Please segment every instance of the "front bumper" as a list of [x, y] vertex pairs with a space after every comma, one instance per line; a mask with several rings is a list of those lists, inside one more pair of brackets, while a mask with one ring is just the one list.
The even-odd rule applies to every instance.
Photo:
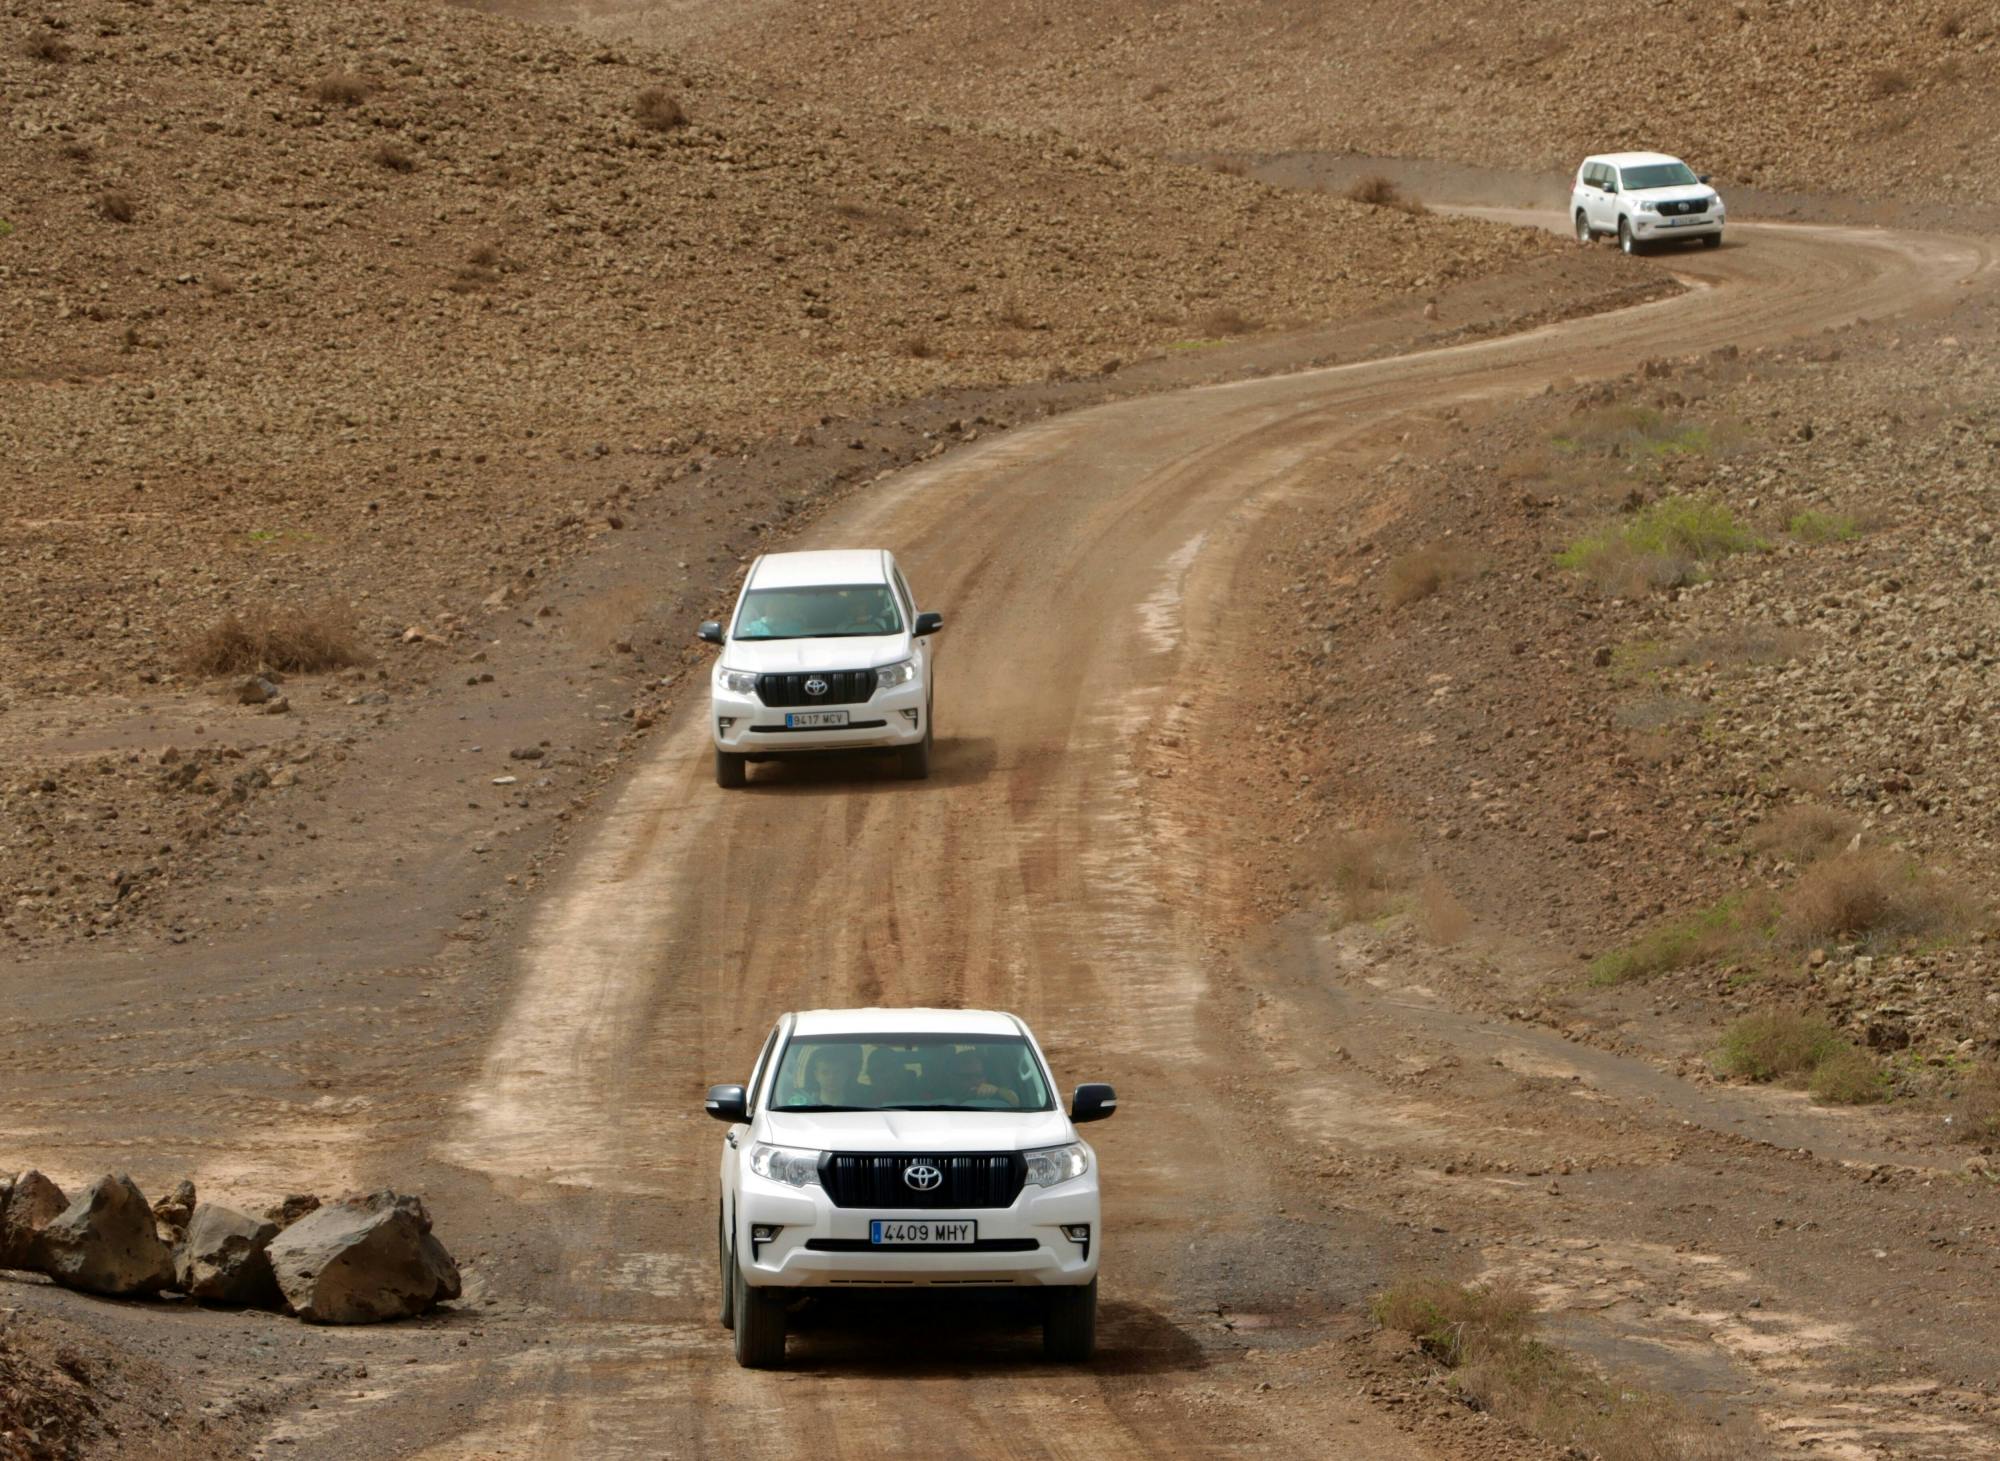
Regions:
[[1724, 215], [1709, 213], [1700, 215], [1687, 215], [1670, 217], [1659, 215], [1635, 214], [1632, 218], [1635, 236], [1647, 240], [1669, 241], [1678, 238], [1694, 238], [1702, 235], [1722, 232], [1726, 219]]
[[824, 707], [847, 712], [851, 724], [847, 728], [796, 730], [786, 728], [786, 713], [812, 710], [811, 706], [776, 708], [765, 706], [755, 694], [739, 695], [712, 684], [711, 732], [716, 748], [734, 754], [779, 755], [805, 751], [902, 747], [922, 742], [927, 730], [927, 687], [921, 679], [889, 690], [879, 690], [865, 703]]
[[[1097, 1275], [1102, 1241], [1099, 1192], [1094, 1172], [1054, 1188], [1027, 1187], [1010, 1208], [919, 1212], [835, 1207], [821, 1188], [796, 1189], [744, 1173], [735, 1238], [746, 1282], [752, 1287], [830, 1288], [903, 1288], [933, 1286], [1069, 1286], [1087, 1284]], [[871, 1219], [969, 1219], [976, 1222], [979, 1242], [1005, 1244], [1006, 1249], [922, 1249], [868, 1246]], [[1090, 1227], [1087, 1245], [1068, 1237], [1062, 1227], [1081, 1223]], [[753, 1227], [776, 1226], [776, 1236], [753, 1246]], [[837, 1250], [813, 1244], [840, 1244]]]

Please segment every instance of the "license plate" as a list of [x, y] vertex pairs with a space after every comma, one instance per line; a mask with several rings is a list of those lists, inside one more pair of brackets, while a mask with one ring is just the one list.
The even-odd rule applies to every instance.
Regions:
[[976, 1222], [969, 1220], [870, 1220], [870, 1243], [879, 1246], [908, 1245], [967, 1245], [976, 1241]]
[[787, 728], [837, 728], [847, 726], [849, 718], [848, 711], [818, 711], [814, 712], [791, 712], [786, 715]]

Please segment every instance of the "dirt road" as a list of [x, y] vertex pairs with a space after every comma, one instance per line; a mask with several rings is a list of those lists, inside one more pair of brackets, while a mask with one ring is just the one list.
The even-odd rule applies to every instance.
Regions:
[[[1823, 1206], [1828, 1227], [1861, 1190], [1840, 1162], [1891, 1158], [1842, 1117], [1750, 1094], [1692, 1093], [1648, 1065], [1574, 1053], [1544, 1033], [1451, 1014], [1411, 970], [1343, 982], [1341, 946], [1306, 928], [1245, 946], [1233, 850], [1242, 813], [1208, 776], [1220, 764], [1256, 775], [1259, 727], [1245, 721], [1244, 645], [1303, 626], [1246, 620], [1243, 591], [1269, 545], [1262, 510], [1292, 498], [1335, 497], [1409, 429], [1457, 404], [1525, 397], [1555, 379], [1618, 374], [1650, 356], [1760, 345], [1949, 298], [1991, 267], [1991, 252], [1963, 241], [1862, 230], [1738, 226], [1729, 248], [1673, 261], [1695, 289], [1676, 300], [1438, 353], [1112, 405], [1011, 432], [902, 475], [816, 528], [808, 545], [892, 544], [928, 606], [946, 612], [935, 779], [902, 785], [871, 764], [758, 768], [742, 794], [713, 787], [697, 698], [603, 817], [531, 922], [513, 1004], [440, 1152], [546, 1220], [550, 1343], [481, 1367], [473, 1428], [425, 1455], [1156, 1455], [1276, 1451], [1371, 1456], [1509, 1454], [1476, 1415], [1404, 1425], [1370, 1394], [1356, 1305], [1397, 1264], [1442, 1261], [1523, 1268], [1553, 1297], [1583, 1289], [1635, 1307], [1578, 1337], [1713, 1405], [1769, 1424], [1773, 1451], [1810, 1440], [1818, 1454], [1989, 1455], [2000, 1440], [1976, 1356], [1894, 1301], [1917, 1268], [1878, 1256], [1869, 1286], [1811, 1280], [1812, 1271], [1968, 1199], [1871, 1187], [1866, 1232], [1824, 1232], [1811, 1253], [1733, 1237], [1732, 1198]], [[1098, 1137], [1109, 1195], [1104, 1362], [1084, 1373], [1041, 1368], [1026, 1331], [984, 1321], [941, 1341], [930, 1310], [917, 1343], [895, 1321], [799, 1336], [785, 1377], [735, 1371], [713, 1317], [712, 1174], [718, 1135], [695, 1105], [705, 1083], [742, 1076], [771, 1017], [785, 1008], [866, 1003], [979, 1005], [1018, 1010], [1043, 1036], [1061, 1079], [1115, 1081], [1124, 1110]], [[1532, 1173], [1562, 1152], [1580, 1174], [1557, 1215], [1540, 1178], [1465, 1175], [1468, 1152], [1490, 1172]], [[1462, 1059], [1494, 1070], [1441, 1096], [1412, 1094], [1410, 1077]], [[1992, 1317], [1996, 1284], [1960, 1269], [1958, 1301]], [[1746, 1317], [1720, 1289], [1791, 1296]], [[1532, 1080], [1574, 1081], [1590, 1099], [1522, 1094]], [[1879, 1346], [1896, 1356], [1892, 1381], [1851, 1362]]]

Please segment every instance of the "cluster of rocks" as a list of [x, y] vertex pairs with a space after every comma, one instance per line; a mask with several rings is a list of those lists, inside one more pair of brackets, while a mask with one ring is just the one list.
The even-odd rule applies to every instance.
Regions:
[[261, 1218], [198, 1200], [193, 1184], [183, 1181], [169, 1195], [150, 1205], [130, 1176], [106, 1174], [72, 1199], [41, 1171], [31, 1169], [0, 1181], [0, 1268], [37, 1272], [70, 1289], [111, 1297], [142, 1297], [174, 1292], [201, 1303], [287, 1312], [309, 1322], [335, 1324], [373, 1323], [419, 1315], [461, 1294], [458, 1266], [432, 1231], [430, 1216], [419, 1198], [384, 1190], [323, 1203], [311, 1196], [290, 1198]]

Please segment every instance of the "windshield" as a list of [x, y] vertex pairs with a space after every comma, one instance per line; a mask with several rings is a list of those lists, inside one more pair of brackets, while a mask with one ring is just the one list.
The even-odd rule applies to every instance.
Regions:
[[968, 1110], [1051, 1110], [1048, 1088], [1038, 1060], [1022, 1037], [975, 1037], [959, 1039], [879, 1034], [793, 1039], [785, 1049], [767, 1106], [776, 1111]]
[[899, 633], [903, 627], [893, 594], [885, 584], [752, 589], [744, 595], [733, 637], [740, 640], [761, 640], [871, 636]]
[[1621, 168], [1622, 185], [1627, 191], [1677, 186], [1689, 186], [1698, 184], [1698, 178], [1686, 164], [1679, 162]]

